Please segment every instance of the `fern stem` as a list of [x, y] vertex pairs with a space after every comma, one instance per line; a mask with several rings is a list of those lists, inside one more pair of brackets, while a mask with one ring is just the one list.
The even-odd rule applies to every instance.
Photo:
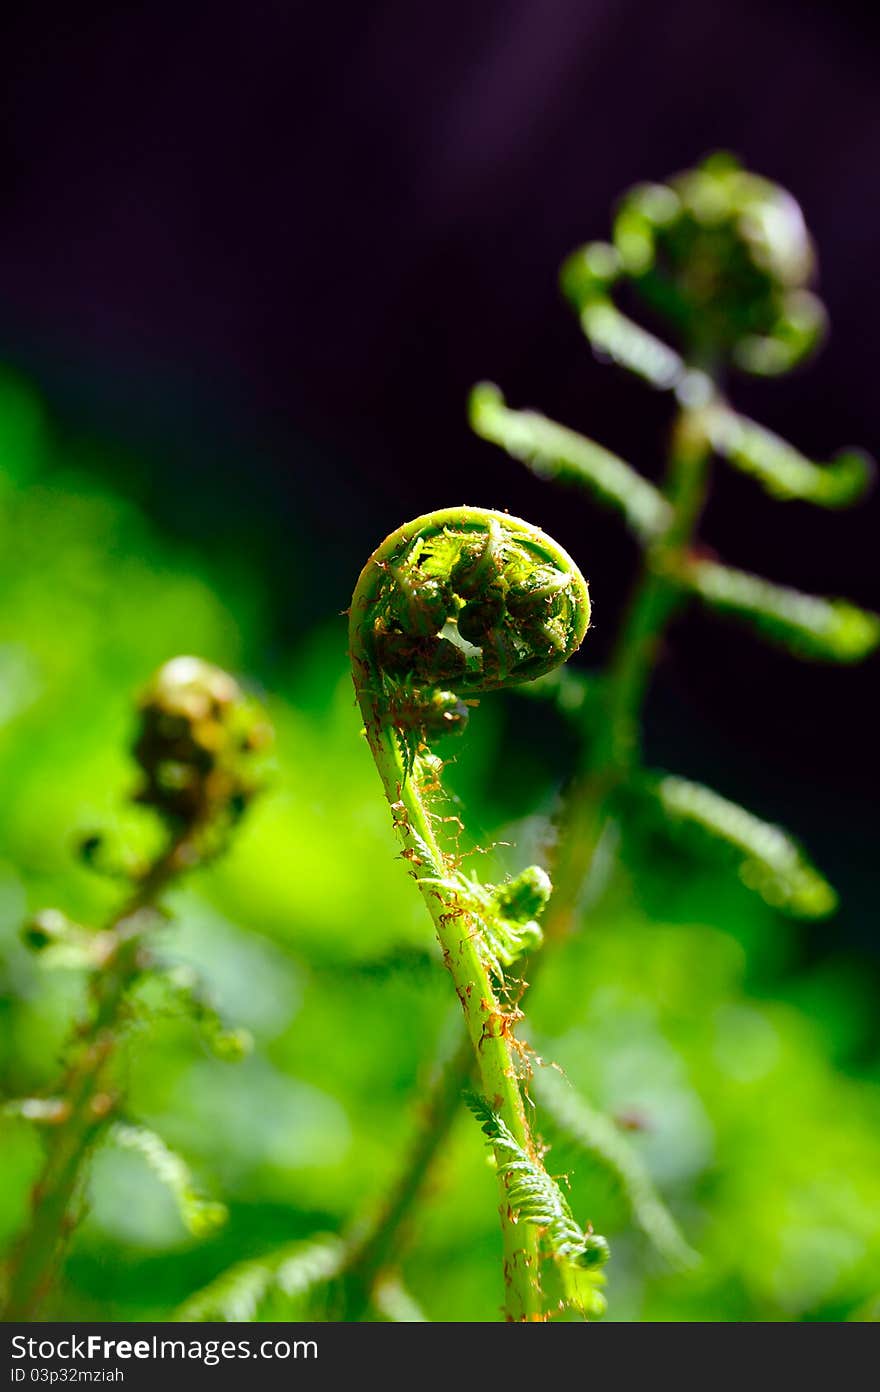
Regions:
[[[353, 679], [368, 741], [407, 861], [430, 915], [460, 1002], [482, 1094], [522, 1151], [540, 1163], [531, 1140], [516, 1063], [513, 1027], [519, 1012], [503, 1005], [489, 971], [498, 967], [465, 887], [455, 879], [456, 864], [438, 844], [427, 802], [439, 780], [436, 771], [429, 775], [429, 735], [446, 733], [450, 717], [461, 728], [468, 711], [459, 696], [437, 685], [441, 678], [453, 682], [459, 694], [469, 696], [536, 678], [564, 662], [579, 646], [588, 628], [590, 608], [586, 582], [571, 558], [547, 535], [519, 518], [461, 506], [430, 513], [396, 529], [371, 556], [358, 579], [351, 604], [349, 632]], [[543, 1319], [538, 1233], [533, 1223], [520, 1222], [504, 1151], [496, 1146], [507, 1319], [514, 1321]], [[418, 1186], [403, 1181], [407, 1205]]]
[[114, 942], [108, 957], [94, 975], [90, 984], [93, 1017], [80, 1027], [78, 1052], [68, 1071], [63, 1093], [67, 1107], [60, 1121], [47, 1130], [47, 1154], [32, 1192], [30, 1221], [13, 1249], [8, 1274], [8, 1295], [3, 1317], [8, 1321], [35, 1320], [55, 1280], [70, 1234], [78, 1221], [74, 1208], [81, 1191], [86, 1163], [97, 1140], [111, 1122], [117, 1102], [110, 1073], [119, 1039], [127, 993], [144, 968], [143, 939], [153, 920], [146, 917], [168, 885], [197, 859], [194, 843], [195, 828], [190, 825], [185, 833], [172, 840], [104, 931]]
[[[510, 1019], [496, 995], [487, 967], [480, 957], [469, 918], [459, 910], [453, 894], [439, 889], [418, 873], [426, 849], [436, 869], [444, 863], [428, 813], [416, 784], [404, 768], [394, 731], [382, 717], [381, 705], [366, 688], [359, 688], [367, 736], [408, 859], [437, 933], [445, 963], [451, 975], [464, 1014], [466, 1030], [481, 1088], [522, 1148], [532, 1154], [533, 1148], [508, 1032]], [[508, 1198], [509, 1177], [499, 1174], [499, 1212], [502, 1231], [506, 1318], [511, 1321], [528, 1321], [543, 1318], [537, 1232], [531, 1225], [517, 1222]], [[419, 1177], [404, 1178], [397, 1208], [399, 1222], [421, 1186]], [[415, 1158], [421, 1164], [421, 1147], [416, 1147]]]

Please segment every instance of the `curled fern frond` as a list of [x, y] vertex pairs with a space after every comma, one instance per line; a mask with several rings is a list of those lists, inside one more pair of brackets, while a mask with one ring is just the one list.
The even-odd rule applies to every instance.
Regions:
[[[569, 555], [543, 531], [520, 519], [484, 509], [460, 507], [429, 513], [399, 527], [375, 551], [361, 572], [351, 602], [349, 632], [352, 673], [366, 735], [407, 861], [430, 914], [463, 1011], [483, 1093], [493, 1097], [513, 1142], [529, 1153], [529, 1127], [513, 1053], [512, 1028], [518, 1015], [501, 1004], [491, 975], [503, 980], [503, 968], [541, 940], [533, 911], [548, 892], [540, 871], [529, 872], [531, 879], [496, 889], [480, 885], [459, 873], [457, 855], [442, 850], [432, 805], [443, 786], [429, 739], [451, 719], [461, 725], [468, 697], [533, 681], [565, 662], [579, 647], [589, 625], [590, 605], [587, 582]], [[509, 1191], [518, 1181], [513, 1169], [499, 1172], [507, 1318], [517, 1322], [544, 1317], [535, 1231], [513, 1221]]]
[[470, 422], [476, 434], [500, 446], [539, 477], [582, 486], [599, 500], [619, 510], [635, 534], [644, 540], [656, 535], [669, 521], [672, 509], [660, 492], [627, 463], [591, 440], [533, 411], [508, 408], [499, 388], [483, 382], [473, 389], [470, 399]]
[[590, 1105], [579, 1093], [551, 1069], [540, 1069], [535, 1072], [533, 1087], [538, 1104], [550, 1117], [554, 1125], [565, 1138], [600, 1164], [612, 1175], [628, 1205], [634, 1220], [661, 1256], [673, 1267], [684, 1268], [695, 1265], [700, 1259], [685, 1240], [674, 1218], [658, 1194], [650, 1175], [638, 1154], [627, 1142], [610, 1118]]
[[579, 249], [567, 258], [561, 269], [560, 280], [563, 291], [578, 312], [583, 331], [598, 356], [607, 358], [638, 376], [657, 389], [666, 390], [678, 386], [685, 374], [685, 363], [676, 351], [620, 311], [610, 295], [614, 284], [628, 273], [620, 246], [594, 241]]
[[204, 1237], [225, 1223], [228, 1215], [224, 1204], [206, 1199], [198, 1190], [186, 1162], [164, 1142], [160, 1136], [148, 1128], [123, 1122], [115, 1122], [109, 1130], [108, 1138], [119, 1147], [139, 1154], [146, 1162], [150, 1169], [173, 1197], [184, 1225], [193, 1236]]
[[854, 663], [861, 660], [875, 648], [880, 640], [880, 617], [843, 600], [812, 596], [704, 558], [691, 555], [683, 560], [678, 573], [679, 581], [709, 606], [750, 623], [763, 634], [803, 657], [839, 663]]
[[262, 785], [259, 756], [267, 749], [273, 735], [260, 708], [246, 696], [231, 674], [194, 656], [179, 656], [162, 665], [143, 694], [140, 704], [140, 726], [133, 751], [144, 778], [136, 800], [153, 808], [175, 827], [237, 822]]
[[[608, 1260], [609, 1252], [606, 1240], [591, 1231], [584, 1231], [577, 1223], [559, 1186], [539, 1162], [525, 1152], [515, 1139], [501, 1117], [484, 1098], [468, 1093], [465, 1100], [494, 1149], [498, 1172], [508, 1177], [508, 1200], [518, 1219], [538, 1228], [548, 1251], [562, 1268], [573, 1268], [577, 1271], [594, 1273]], [[585, 1298], [580, 1284], [575, 1280], [566, 1287], [580, 1306]], [[597, 1313], [598, 1301], [585, 1313]]]
[[541, 867], [533, 865], [523, 870], [515, 877], [496, 887], [492, 894], [499, 916], [517, 926], [529, 923], [541, 914], [548, 903], [553, 888], [548, 875]]
[[858, 450], [843, 450], [829, 463], [821, 465], [814, 463], [778, 435], [723, 405], [716, 405], [705, 413], [704, 423], [710, 442], [715, 450], [741, 471], [756, 478], [772, 496], [781, 499], [800, 499], [829, 508], [845, 507], [859, 501], [873, 477], [873, 465], [868, 455]]
[[785, 189], [742, 168], [732, 156], [720, 153], [663, 183], [639, 184], [626, 193], [618, 206], [610, 247], [592, 244], [570, 258], [563, 270], [563, 288], [579, 312], [585, 332], [597, 348], [659, 386], [675, 385], [673, 358], [664, 366], [660, 343], [624, 318], [610, 301], [610, 288], [618, 280], [628, 280], [648, 307], [671, 323], [693, 356], [702, 357], [709, 350], [749, 372], [767, 376], [786, 372], [816, 346], [826, 326], [823, 306], [809, 290], [815, 267], [813, 247], [799, 206]]
[[277, 1296], [292, 1303], [339, 1274], [344, 1254], [344, 1246], [340, 1239], [328, 1236], [305, 1242], [293, 1243], [263, 1257], [238, 1263], [216, 1278], [208, 1285], [188, 1298], [178, 1311], [176, 1317], [180, 1321], [207, 1322], [250, 1322], [256, 1320], [264, 1303]]
[[[355, 672], [359, 690], [380, 684], [384, 719], [399, 729], [442, 727], [462, 716], [451, 693], [470, 695], [534, 679], [567, 659], [581, 643], [589, 621], [589, 596], [582, 575], [566, 553], [541, 530], [506, 514], [465, 507], [429, 513], [393, 533], [367, 563], [356, 588], [351, 611], [352, 651], [364, 654], [369, 670]], [[401, 700], [401, 682], [419, 694], [418, 704]]]
[[711, 843], [733, 852], [739, 860], [739, 874], [744, 883], [773, 907], [802, 918], [820, 919], [834, 913], [838, 899], [833, 888], [812, 865], [797, 842], [779, 826], [765, 821], [705, 786], [680, 777], [669, 776], [647, 777], [638, 785], [638, 790], [656, 801], [670, 825], [695, 830]]

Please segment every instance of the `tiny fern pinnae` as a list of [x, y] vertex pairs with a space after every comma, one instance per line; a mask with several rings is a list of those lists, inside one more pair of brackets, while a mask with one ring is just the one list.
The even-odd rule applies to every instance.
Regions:
[[548, 1252], [554, 1259], [560, 1272], [566, 1300], [587, 1315], [604, 1313], [605, 1301], [598, 1288], [605, 1282], [599, 1271], [608, 1259], [608, 1244], [603, 1237], [580, 1228], [557, 1181], [549, 1175], [542, 1163], [518, 1144], [503, 1120], [484, 1099], [473, 1094], [466, 1094], [466, 1102], [495, 1150], [498, 1174], [506, 1184], [509, 1200], [518, 1220], [537, 1229]]
[[[444, 733], [461, 733], [468, 720], [468, 698], [542, 676], [574, 654], [586, 633], [590, 611], [587, 584], [569, 556], [539, 529], [505, 514], [461, 506], [425, 515], [393, 532], [367, 562], [355, 589], [350, 614], [350, 648], [354, 681], [365, 729], [408, 865], [434, 922], [446, 966], [453, 977], [474, 1054], [481, 1093], [512, 1141], [538, 1170], [543, 1170], [526, 1119], [513, 1028], [519, 1012], [504, 1001], [504, 971], [541, 940], [536, 918], [550, 893], [548, 878], [534, 866], [506, 885], [491, 888], [466, 877], [440, 843], [431, 807], [438, 790], [440, 766], [429, 741]], [[513, 1197], [517, 1178], [501, 1143], [496, 1144], [508, 1319], [543, 1319], [537, 1230], [520, 1221]]]

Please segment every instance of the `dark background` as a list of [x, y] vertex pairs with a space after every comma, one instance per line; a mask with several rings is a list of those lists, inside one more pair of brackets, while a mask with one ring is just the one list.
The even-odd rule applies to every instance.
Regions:
[[[573, 550], [591, 580], [595, 603], [594, 662], [606, 651], [636, 558], [616, 520], [539, 481], [468, 432], [463, 408], [469, 385], [485, 376], [501, 384], [513, 405], [532, 405], [588, 432], [656, 476], [670, 404], [627, 376], [594, 362], [555, 284], [560, 259], [580, 241], [606, 235], [613, 201], [634, 180], [664, 177], [722, 146], [796, 194], [817, 242], [833, 334], [820, 356], [786, 381], [732, 384], [735, 402], [818, 459], [849, 443], [880, 453], [877, 407], [880, 313], [876, 16], [849, 5], [625, 0], [499, 0], [306, 5], [303, 4], [14, 5], [3, 20], [4, 108], [0, 132], [0, 353], [43, 388], [61, 430], [117, 442], [113, 484], [137, 497], [168, 531], [259, 562], [273, 589], [278, 652], [308, 625], [342, 610], [366, 552], [407, 515], [464, 501], [522, 512]], [[840, 931], [870, 946], [868, 878], [873, 874], [878, 660], [852, 670], [805, 666], [716, 620], [692, 615], [675, 628], [648, 718], [649, 754], [795, 826], [846, 896]], [[878, 606], [877, 498], [844, 515], [768, 500], [751, 481], [718, 469], [703, 535], [727, 560], [785, 582]]]

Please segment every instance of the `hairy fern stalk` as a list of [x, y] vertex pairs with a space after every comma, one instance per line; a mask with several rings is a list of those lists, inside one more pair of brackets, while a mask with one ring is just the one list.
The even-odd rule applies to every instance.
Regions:
[[[566, 553], [538, 529], [508, 515], [461, 507], [429, 514], [396, 530], [370, 558], [355, 588], [350, 615], [350, 648], [354, 680], [368, 742], [383, 783], [406, 860], [428, 908], [463, 1011], [480, 1087], [504, 1134], [537, 1171], [543, 1171], [525, 1112], [521, 1083], [522, 1065], [514, 1032], [519, 1012], [507, 993], [505, 971], [542, 940], [536, 919], [551, 891], [545, 872], [534, 866], [506, 885], [487, 887], [466, 876], [440, 842], [435, 807], [443, 765], [429, 747], [434, 737], [464, 729], [468, 719], [467, 698], [547, 674], [579, 647], [589, 623], [589, 596], [583, 577]], [[521, 1220], [522, 1193], [501, 1129], [493, 1140], [497, 1163], [507, 1317], [512, 1320], [543, 1319], [538, 1235], [533, 1224]]]

